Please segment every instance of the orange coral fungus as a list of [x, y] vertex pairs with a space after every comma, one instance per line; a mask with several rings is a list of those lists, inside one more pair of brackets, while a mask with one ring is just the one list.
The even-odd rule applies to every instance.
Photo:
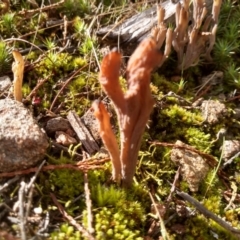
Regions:
[[[116, 148], [114, 154], [112, 154], [104, 139], [102, 140], [108, 149], [112, 158], [113, 168], [120, 165], [121, 167], [121, 179], [124, 186], [130, 186], [132, 183], [136, 168], [138, 153], [140, 147], [141, 137], [143, 133], [154, 103], [150, 90], [150, 75], [152, 70], [159, 65], [162, 59], [162, 55], [158, 49], [155, 40], [148, 38], [146, 40], [142, 41], [130, 58], [128, 63], [126, 76], [128, 88], [125, 94], [122, 90], [119, 81], [119, 73], [121, 61], [121, 53], [114, 51], [110, 52], [102, 61], [99, 80], [106, 94], [109, 96], [113, 103], [118, 117], [120, 136], [120, 145], [121, 143], [120, 157], [116, 156]], [[101, 103], [94, 102], [93, 107], [94, 113], [99, 123], [101, 135], [105, 137], [109, 134], [109, 139], [113, 137], [109, 122], [109, 116]], [[118, 169], [114, 169], [113, 172], [113, 179], [117, 181]], [[113, 141], [115, 146], [115, 136]], [[121, 161], [118, 165], [116, 161]], [[103, 127], [108, 125], [108, 127]]]
[[113, 167], [112, 168], [112, 176], [114, 180], [119, 181], [121, 178], [121, 171], [120, 154], [116, 138], [112, 130], [110, 122], [110, 117], [104, 105], [101, 101], [97, 100], [93, 102], [92, 107], [94, 114], [94, 115], [98, 121], [99, 125], [99, 132], [104, 144], [109, 152]]

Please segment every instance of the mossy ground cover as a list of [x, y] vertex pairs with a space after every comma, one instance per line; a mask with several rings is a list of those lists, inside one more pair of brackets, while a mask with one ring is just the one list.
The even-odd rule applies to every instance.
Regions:
[[[240, 140], [239, 129], [239, 120], [235, 116], [235, 109], [239, 106], [240, 68], [240, 6], [236, 1], [224, 0], [221, 10], [219, 26], [212, 55], [213, 59], [210, 63], [202, 60], [196, 65], [180, 73], [174, 71], [177, 61], [174, 51], [163, 66], [152, 75], [151, 89], [156, 101], [150, 120], [143, 137], [134, 184], [131, 189], [123, 189], [110, 181], [111, 175], [111, 166], [109, 162], [102, 164], [102, 169], [88, 170], [88, 182], [92, 204], [91, 213], [95, 239], [158, 239], [161, 235], [165, 239], [234, 239], [236, 238], [216, 223], [198, 212], [189, 204], [170, 191], [178, 167], [170, 159], [171, 147], [166, 145], [158, 146], [152, 142], [173, 143], [180, 140], [202, 152], [213, 156], [222, 166], [221, 149], [224, 139], [216, 140], [216, 136], [220, 129], [225, 128], [233, 139]], [[65, 117], [70, 110], [75, 110], [80, 117], [89, 109], [93, 100], [105, 97], [98, 81], [99, 64], [103, 56], [101, 43], [95, 33], [101, 26], [119, 22], [131, 13], [132, 9], [144, 10], [146, 3], [136, 3], [129, 1], [97, 1], [73, 0], [55, 1], [48, 10], [40, 10], [49, 5], [48, 1], [1, 1], [0, 30], [1, 35], [0, 48], [0, 74], [11, 76], [12, 50], [17, 48], [25, 58], [25, 66], [23, 90], [24, 104], [33, 111], [34, 116], [38, 119], [47, 118], [49, 113]], [[85, 197], [84, 172], [67, 169], [62, 169], [45, 172], [40, 172], [37, 177], [30, 208], [31, 212], [27, 227], [27, 239], [88, 239], [69, 219], [65, 219], [48, 194], [53, 193], [69, 215], [85, 228], [89, 228], [89, 214]], [[180, 178], [177, 188], [190, 194], [209, 210], [227, 221], [234, 227], [240, 229], [239, 216], [240, 191], [239, 186], [239, 156], [224, 171], [224, 175], [217, 174], [219, 168], [211, 168], [206, 178], [201, 182], [198, 192], [194, 193], [189, 192], [188, 184]], [[214, 85], [200, 96], [206, 99], [218, 99], [221, 94], [227, 96], [224, 101], [227, 107], [227, 115], [219, 123], [212, 125], [205, 124], [200, 110], [196, 107], [190, 107], [188, 103], [196, 98], [196, 90], [200, 83], [200, 79], [214, 71], [223, 71], [224, 76], [221, 84]], [[76, 148], [77, 154], [70, 154], [50, 147], [46, 157], [48, 164], [61, 164], [72, 163], [81, 160], [82, 148]], [[7, 219], [15, 212], [11, 210], [1, 216], [1, 231], [5, 230], [18, 237], [20, 231], [18, 223]], [[2, 203], [13, 209], [18, 197], [20, 181], [5, 193], [1, 193], [0, 199]], [[154, 210], [149, 193], [153, 195], [156, 203], [162, 213], [166, 234], [160, 226], [158, 215]], [[190, 211], [188, 214], [182, 214], [176, 210], [180, 208]], [[33, 210], [39, 208], [43, 211], [37, 215]], [[25, 175], [24, 180], [29, 181], [32, 175]], [[113, 114], [113, 125], [117, 125], [115, 116]], [[121, 80], [124, 85], [124, 66]], [[178, 95], [165, 96], [170, 92]]]

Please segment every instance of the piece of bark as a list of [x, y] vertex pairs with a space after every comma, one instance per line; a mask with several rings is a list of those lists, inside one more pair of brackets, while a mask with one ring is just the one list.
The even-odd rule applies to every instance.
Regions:
[[[130, 44], [136, 45], [149, 35], [154, 26], [156, 26], [158, 21], [156, 5], [150, 8], [138, 14], [133, 16], [125, 21], [121, 24], [116, 24], [116, 27], [112, 25], [104, 27], [97, 31], [97, 35], [102, 41], [107, 43], [111, 45], [118, 46], [119, 43], [126, 47]], [[178, 2], [182, 3], [182, 0], [178, 1], [167, 0], [159, 4], [165, 9], [165, 15], [164, 19], [165, 23], [170, 24], [174, 26], [175, 24], [175, 18], [174, 16]], [[212, 5], [214, 0], [206, 0], [206, 6], [209, 16], [211, 13]], [[190, 21], [192, 18], [190, 15]]]
[[69, 121], [69, 122], [73, 128], [77, 135], [79, 139], [82, 143], [87, 152], [91, 155], [98, 151], [100, 149], [94, 138], [93, 138], [91, 134], [84, 124], [82, 122], [78, 115], [73, 111], [70, 111], [67, 116], [67, 118]]

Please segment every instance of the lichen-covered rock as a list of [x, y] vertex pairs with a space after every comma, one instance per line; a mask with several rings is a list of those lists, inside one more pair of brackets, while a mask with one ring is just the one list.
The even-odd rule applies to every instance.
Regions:
[[48, 146], [48, 140], [46, 135], [44, 131], [42, 131], [33, 118], [29, 110], [25, 108], [23, 104], [19, 102], [9, 99], [0, 100], [0, 172], [9, 172], [15, 170], [24, 169], [34, 165], [38, 162], [43, 159], [45, 153]]
[[192, 147], [186, 144], [185, 144], [178, 140], [175, 144], [181, 146], [181, 148], [173, 148], [171, 152], [171, 160], [181, 167], [181, 176], [182, 174], [184, 180], [186, 180], [189, 185], [189, 189], [193, 192], [199, 191], [198, 190], [199, 185], [202, 180], [203, 180], [207, 173], [209, 169], [209, 167], [205, 160], [198, 154], [190, 150], [187, 150]]
[[226, 140], [223, 142], [222, 151], [222, 157], [225, 161], [229, 159], [239, 152], [240, 150], [240, 141], [236, 140]]
[[53, 118], [49, 120], [48, 121], [45, 130], [46, 128], [47, 133], [51, 133], [50, 134], [57, 131], [67, 131], [70, 127], [71, 129], [71, 127], [68, 120], [61, 117], [55, 117], [57, 118]]
[[12, 83], [9, 77], [7, 76], [4, 76], [0, 77], [0, 94], [1, 94], [5, 91], [9, 89], [11, 87]]
[[206, 100], [202, 102], [201, 108], [203, 117], [206, 122], [212, 125], [218, 123], [220, 119], [222, 119], [227, 114], [227, 110], [226, 106], [222, 103], [216, 100]]

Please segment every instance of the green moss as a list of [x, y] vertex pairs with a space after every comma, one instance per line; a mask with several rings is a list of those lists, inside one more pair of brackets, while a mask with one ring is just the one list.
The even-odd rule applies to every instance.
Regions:
[[81, 57], [75, 57], [72, 62], [73, 66], [73, 67], [77, 69], [86, 65], [87, 65], [86, 59], [85, 59]]
[[222, 202], [222, 195], [221, 197], [219, 193], [218, 195], [213, 195], [209, 197], [210, 198], [204, 200], [204, 206], [210, 211], [218, 215], [220, 214], [222, 209], [222, 205], [221, 200]]
[[81, 233], [79, 231], [75, 231], [73, 226], [70, 226], [66, 223], [65, 223], [61, 225], [59, 230], [58, 231], [54, 231], [51, 235], [50, 239], [53, 240], [82, 240]]
[[[51, 189], [52, 191], [56, 191], [61, 198], [66, 199], [73, 199], [78, 196], [84, 192], [83, 187], [83, 172], [69, 169], [61, 169], [59, 170], [55, 170], [51, 172], [48, 179], [51, 185]], [[64, 164], [73, 163], [72, 160], [62, 155], [58, 158], [49, 158], [49, 161], [56, 164]]]
[[5, 38], [9, 37], [15, 32], [16, 22], [15, 14], [13, 13], [7, 13], [1, 16], [1, 28], [0, 30], [2, 34], [4, 31], [4, 36]]
[[164, 93], [165, 94], [169, 92], [170, 91], [177, 92], [178, 88], [178, 86], [174, 84], [172, 84], [172, 82], [167, 79], [162, 75], [160, 75], [156, 73], [155, 72], [152, 76], [152, 82], [157, 88], [158, 86], [159, 91]]
[[90, 13], [91, 8], [90, 7], [90, 2], [86, 0], [66, 0], [61, 10], [61, 14], [65, 14], [68, 17], [74, 17], [78, 15], [81, 15], [79, 16], [83, 17], [87, 14]]
[[122, 207], [118, 206], [118, 209], [114, 208], [108, 208], [104, 207], [100, 209], [98, 209], [95, 215], [95, 223], [96, 239], [99, 240], [106, 239], [104, 240], [108, 240], [130, 239], [128, 240], [142, 239], [143, 227], [141, 230], [141, 226], [144, 222], [144, 215], [141, 209], [140, 204], [132, 202], [132, 203], [129, 202], [122, 205]]
[[22, 93], [24, 98], [25, 98], [30, 94], [31, 90], [29, 86], [29, 84], [25, 84], [27, 83], [23, 84], [22, 89]]
[[163, 110], [162, 113], [169, 117], [169, 121], [173, 124], [177, 125], [177, 122], [181, 122], [182, 124], [193, 125], [200, 125], [200, 124], [203, 120], [201, 114], [197, 114], [188, 110], [187, 110], [182, 107], [175, 104], [175, 105]]
[[239, 48], [240, 41], [238, 32], [240, 31], [240, 13], [239, 15], [240, 6], [238, 5], [235, 6], [233, 2], [228, 0], [223, 2], [221, 9], [221, 13], [219, 19], [219, 23], [216, 40], [216, 43], [213, 50], [214, 63], [218, 68], [219, 70], [224, 71], [224, 75], [225, 85], [238, 86], [240, 85], [240, 81], [239, 68], [240, 64], [239, 53], [240, 53]]
[[11, 67], [12, 55], [10, 54], [10, 50], [6, 44], [5, 42], [1, 41], [0, 42], [0, 74], [2, 75], [9, 71], [10, 71]]
[[[191, 127], [187, 129], [186, 128], [185, 137], [186, 139], [188, 144], [198, 149], [199, 150], [208, 153], [210, 153], [211, 148], [210, 143], [211, 134], [207, 134], [202, 131], [199, 128]], [[206, 151], [207, 149], [207, 152]]]

